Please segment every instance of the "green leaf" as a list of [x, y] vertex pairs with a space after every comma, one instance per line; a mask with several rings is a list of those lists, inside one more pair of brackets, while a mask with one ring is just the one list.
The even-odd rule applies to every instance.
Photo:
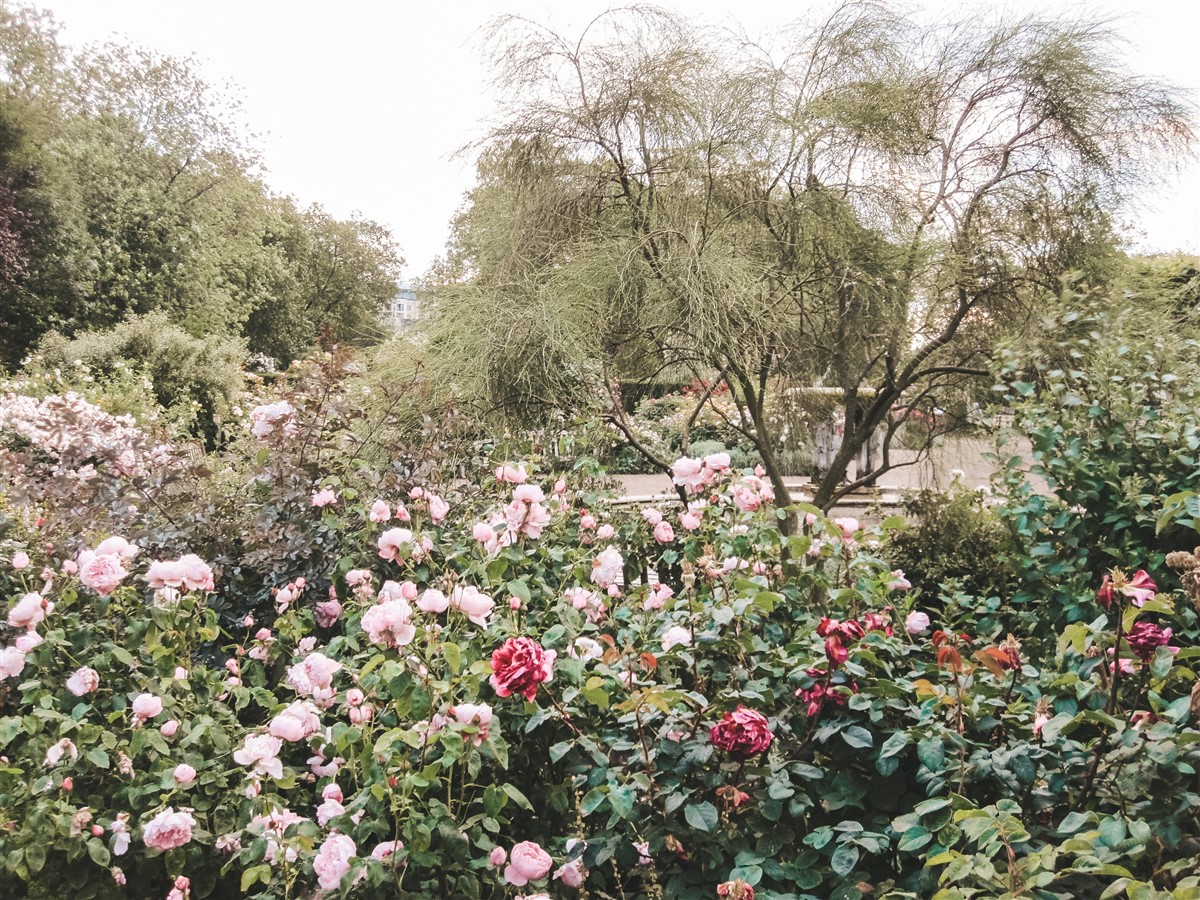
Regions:
[[635, 792], [631, 787], [625, 786], [610, 792], [608, 796], [610, 806], [614, 812], [622, 819], [628, 819], [632, 812], [635, 799]]
[[99, 838], [93, 837], [88, 840], [87, 844], [87, 848], [89, 856], [98, 866], [107, 867], [110, 865], [111, 855], [108, 849], [105, 845]]
[[521, 791], [511, 784], [504, 784], [503, 789], [508, 796], [522, 808], [532, 811], [533, 807], [529, 800]]
[[848, 745], [854, 748], [869, 748], [873, 746], [874, 742], [872, 734], [866, 729], [861, 726], [856, 725], [852, 725], [841, 731], [841, 736]]
[[831, 867], [835, 873], [842, 877], [846, 877], [853, 871], [859, 859], [860, 853], [859, 848], [851, 844], [842, 844], [834, 853], [830, 862]]
[[710, 832], [714, 830], [719, 820], [717, 809], [709, 802], [705, 801], [700, 803], [685, 805], [684, 814], [685, 820], [695, 829], [705, 832]]
[[111, 763], [107, 753], [102, 749], [98, 747], [90, 749], [86, 754], [86, 758], [94, 765], [98, 768], [105, 769], [109, 768]]
[[462, 665], [462, 653], [461, 649], [456, 643], [450, 642], [442, 643], [442, 652], [446, 659], [448, 665], [452, 674], [457, 674], [461, 671]]
[[945, 759], [945, 748], [941, 739], [933, 737], [921, 740], [918, 744], [917, 752], [918, 758], [923, 766], [932, 772], [940, 771]]
[[1087, 813], [1076, 811], [1068, 814], [1059, 825], [1057, 831], [1060, 834], [1073, 834], [1077, 832], [1088, 823], [1089, 817]]
[[898, 731], [894, 733], [885, 741], [880, 750], [880, 758], [885, 759], [893, 756], [903, 751], [908, 745], [910, 741], [910, 737], [907, 732]]
[[527, 604], [531, 603], [531, 594], [528, 586], [525, 581], [514, 580], [507, 583], [507, 590]]

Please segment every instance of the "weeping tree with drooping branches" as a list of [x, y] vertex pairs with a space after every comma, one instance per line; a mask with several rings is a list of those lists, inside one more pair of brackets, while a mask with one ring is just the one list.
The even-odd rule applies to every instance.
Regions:
[[[1191, 146], [1190, 109], [1173, 90], [1123, 70], [1112, 33], [1103, 23], [1037, 18], [924, 26], [886, 5], [849, 2], [818, 22], [796, 24], [771, 46], [700, 27], [654, 7], [609, 11], [572, 39], [516, 16], [500, 19], [491, 34], [496, 76], [509, 100], [502, 120], [482, 142], [477, 185], [457, 218], [446, 259], [437, 272], [431, 344], [449, 383], [494, 411], [529, 419], [562, 409], [594, 409], [663, 472], [670, 464], [638, 439], [623, 402], [622, 384], [669, 376], [710, 386], [696, 395], [697, 411], [727, 385], [738, 411], [726, 423], [752, 441], [780, 498], [789, 498], [779, 460], [778, 400], [793, 388], [833, 387], [846, 414], [844, 439], [814, 491], [822, 508], [894, 467], [891, 443], [910, 410], [930, 409], [967, 393], [986, 375], [996, 335], [1022, 328], [1037, 297], [1069, 269], [1103, 281], [1115, 254], [1110, 214], [1153, 173], [1162, 151]], [[864, 443], [883, 434], [875, 466], [848, 474]]]

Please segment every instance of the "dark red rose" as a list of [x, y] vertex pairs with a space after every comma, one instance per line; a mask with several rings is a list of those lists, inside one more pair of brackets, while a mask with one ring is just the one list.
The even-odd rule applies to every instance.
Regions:
[[756, 711], [740, 706], [734, 711], [725, 713], [724, 718], [710, 729], [710, 739], [715, 746], [735, 756], [746, 758], [765, 751], [770, 745], [773, 739], [766, 717]]
[[493, 652], [491, 663], [493, 674], [489, 679], [498, 696], [506, 697], [514, 693], [520, 693], [530, 702], [536, 696], [537, 685], [550, 679], [556, 651], [546, 649], [528, 637], [509, 638]]

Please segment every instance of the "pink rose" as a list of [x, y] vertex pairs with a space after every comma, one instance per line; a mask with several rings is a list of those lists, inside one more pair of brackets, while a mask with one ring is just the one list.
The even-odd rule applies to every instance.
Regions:
[[458, 724], [477, 727], [477, 731], [473, 739], [473, 744], [478, 747], [487, 739], [491, 722], [493, 718], [493, 708], [487, 704], [460, 704], [450, 708], [448, 712]]
[[665, 520], [660, 522], [654, 527], [653, 534], [654, 538], [658, 543], [663, 544], [669, 543], [673, 541], [675, 537], [671, 524]]
[[138, 547], [119, 536], [111, 536], [99, 544], [94, 551], [97, 555], [116, 555], [126, 562], [131, 560], [138, 554]]
[[370, 607], [361, 618], [360, 624], [373, 644], [386, 647], [398, 647], [406, 645], [415, 638], [416, 629], [411, 620], [412, 608], [405, 599], [401, 598], [383, 602]]
[[197, 775], [196, 769], [188, 764], [184, 763], [177, 766], [174, 770], [173, 775], [174, 779], [177, 783], [182, 785], [189, 784], [194, 781]]
[[389, 521], [392, 515], [389, 505], [383, 499], [376, 499], [372, 505], [368, 517], [371, 522], [378, 523]]
[[463, 586], [459, 585], [454, 588], [448, 601], [449, 606], [458, 610], [468, 617], [469, 621], [483, 628], [487, 627], [489, 617], [494, 607], [494, 600], [489, 596], [482, 593], [472, 586]]
[[860, 528], [860, 524], [857, 519], [850, 517], [834, 518], [834, 524], [838, 525], [842, 532], [844, 540], [848, 541], [853, 539], [854, 535]]
[[642, 510], [642, 516], [651, 527], [656, 526], [663, 520], [663, 516], [661, 512], [654, 508], [646, 508]]
[[665, 653], [676, 646], [690, 646], [692, 642], [691, 634], [690, 630], [682, 626], [676, 625], [667, 629], [662, 636], [662, 648]]
[[506, 465], [495, 468], [495, 475], [497, 482], [503, 483], [522, 484], [527, 480], [527, 475], [522, 468]]
[[272, 719], [269, 728], [270, 734], [287, 741], [294, 742], [306, 739], [320, 730], [320, 722], [319, 709], [309, 701], [295, 701]]
[[589, 513], [586, 512], [581, 515], [580, 522], [580, 529], [589, 531], [597, 528], [597, 520]]
[[497, 846], [490, 851], [489, 858], [489, 864], [494, 867], [499, 867], [505, 865], [507, 858], [507, 852], [501, 847]]
[[545, 878], [552, 868], [553, 860], [536, 842], [524, 841], [513, 846], [503, 877], [506, 883], [515, 886], [523, 886], [530, 882]]
[[428, 589], [422, 593], [416, 604], [418, 609], [429, 614], [439, 614], [446, 611], [449, 605], [449, 601], [443, 592], [435, 589]]
[[907, 633], [914, 636], [924, 633], [930, 626], [931, 622], [930, 618], [926, 613], [919, 611], [912, 611], [907, 616], [905, 620], [905, 626]]
[[316, 604], [314, 611], [317, 624], [319, 627], [327, 629], [332, 627], [336, 623], [342, 612], [342, 607], [340, 603], [337, 599], [332, 599]]
[[316, 508], [321, 508], [332, 504], [336, 502], [337, 496], [334, 490], [329, 487], [326, 487], [314, 492], [311, 497], [311, 505]]
[[624, 559], [617, 549], [610, 547], [604, 550], [593, 560], [591, 578], [592, 582], [604, 588], [616, 583], [623, 573]]
[[701, 517], [699, 513], [691, 510], [689, 510], [680, 516], [680, 524], [685, 530], [692, 531], [698, 530], [701, 526]]
[[141, 723], [158, 715], [163, 711], [163, 701], [157, 696], [147, 693], [142, 693], [135, 698], [131, 706], [132, 712]]
[[496, 539], [496, 535], [495, 529], [489, 523], [483, 522], [478, 522], [473, 526], [472, 535], [475, 540], [481, 543], [487, 543]]
[[710, 739], [715, 746], [737, 757], [746, 758], [765, 751], [773, 740], [773, 735], [768, 726], [768, 721], [762, 714], [739, 705], [737, 709], [731, 712], [726, 712], [724, 718], [710, 729]]
[[596, 539], [602, 541], [611, 540], [615, 535], [615, 528], [610, 524], [607, 523], [600, 526], [596, 532]]
[[706, 477], [703, 472], [704, 466], [703, 462], [698, 459], [683, 457], [672, 464], [673, 483], [678, 486], [685, 487], [693, 491], [699, 491], [706, 483]]
[[263, 774], [280, 780], [283, 776], [282, 764], [278, 756], [282, 747], [281, 738], [266, 734], [251, 733], [245, 736], [242, 747], [233, 752], [234, 761], [243, 766], [251, 766], [253, 774]]
[[378, 540], [379, 556], [383, 559], [400, 563], [405, 562], [401, 556], [401, 549], [404, 545], [413, 546], [413, 535], [410, 530], [401, 528], [393, 528], [384, 532]]
[[15, 647], [0, 647], [0, 680], [16, 677], [21, 674], [26, 664], [26, 653]]
[[189, 809], [181, 809], [177, 811], [169, 806], [143, 826], [143, 840], [148, 847], [162, 852], [186, 845], [192, 838], [192, 830], [197, 824]]
[[433, 494], [427, 494], [431, 519], [434, 524], [440, 524], [446, 517], [450, 510], [449, 504], [440, 496]]
[[160, 732], [164, 737], [169, 738], [173, 737], [177, 732], [180, 724], [178, 720], [170, 719], [162, 724], [159, 729]]
[[903, 570], [896, 569], [891, 572], [886, 586], [888, 590], [906, 591], [912, 588], [911, 582], [907, 579]]
[[568, 886], [576, 889], [581, 887], [587, 875], [587, 871], [583, 864], [582, 858], [577, 858], [559, 867], [554, 873], [553, 878], [561, 881]]
[[97, 671], [88, 667], [81, 667], [75, 671], [65, 684], [67, 688], [75, 697], [81, 697], [96, 690], [99, 685], [99, 675]]
[[402, 841], [392, 841], [382, 842], [373, 849], [371, 855], [373, 859], [384, 861], [405, 847]]
[[357, 849], [353, 840], [347, 835], [334, 833], [329, 836], [321, 846], [313, 862], [314, 871], [317, 876], [320, 887], [327, 890], [333, 890], [339, 887], [350, 868], [350, 860], [355, 857]]
[[31, 592], [24, 595], [8, 614], [7, 620], [9, 625], [15, 628], [33, 629], [44, 620], [47, 614], [53, 609], [53, 605], [36, 592]]
[[523, 636], [508, 639], [494, 651], [491, 660], [492, 675], [489, 680], [499, 697], [507, 697], [514, 693], [521, 693], [527, 700], [532, 701], [537, 691], [537, 685], [550, 679], [556, 651], [546, 649], [531, 639]]
[[23, 551], [18, 551], [12, 555], [11, 563], [12, 569], [19, 571], [27, 568], [30, 564], [30, 559], [27, 553]]
[[79, 578], [84, 585], [93, 589], [101, 596], [106, 596], [112, 592], [128, 574], [118, 555], [97, 554], [91, 551], [85, 551], [79, 557]]

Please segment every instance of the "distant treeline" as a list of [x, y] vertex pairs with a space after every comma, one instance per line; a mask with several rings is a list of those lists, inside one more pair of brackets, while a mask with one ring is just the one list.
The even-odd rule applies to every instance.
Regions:
[[250, 353], [262, 353], [286, 363], [309, 347], [323, 330], [339, 341], [361, 343], [379, 335], [379, 310], [393, 296], [402, 260], [387, 228], [361, 218], [339, 221], [318, 205], [302, 210], [293, 199], [273, 195], [262, 182], [260, 163], [236, 102], [204, 83], [193, 62], [119, 44], [75, 49], [60, 43], [57, 24], [48, 13], [0, 0], [0, 366], [12, 370], [52, 330], [68, 336], [113, 326], [130, 316], [160, 312], [192, 335], [242, 338]]

